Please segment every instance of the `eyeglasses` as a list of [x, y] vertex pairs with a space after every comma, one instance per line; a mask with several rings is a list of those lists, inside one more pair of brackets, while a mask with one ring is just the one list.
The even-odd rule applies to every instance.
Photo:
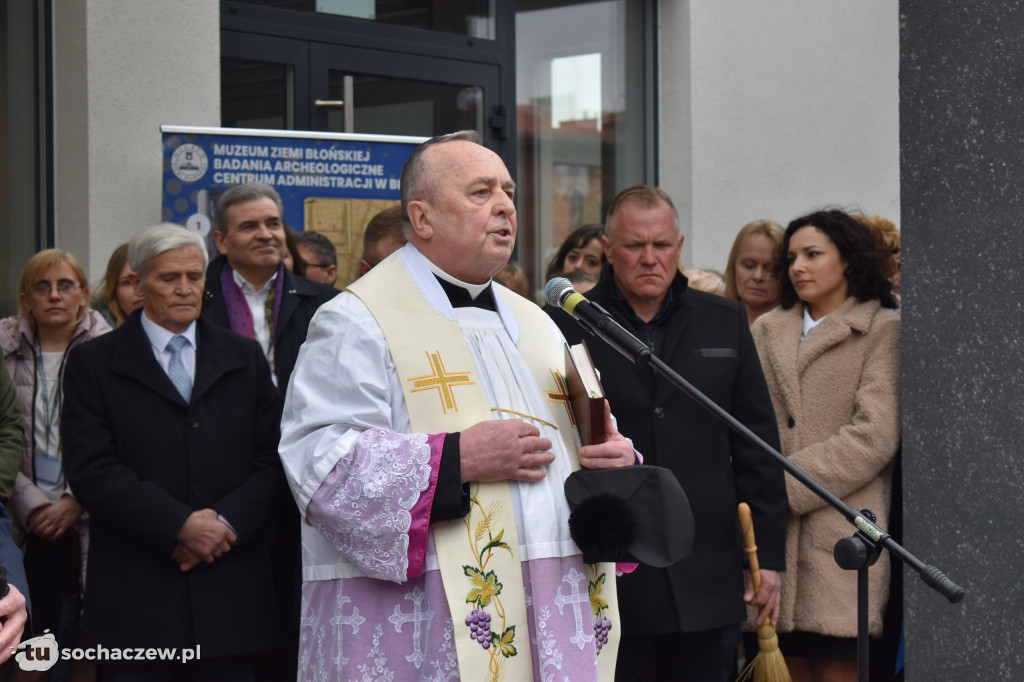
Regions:
[[29, 291], [35, 295], [41, 297], [45, 297], [50, 295], [51, 291], [55, 288], [59, 294], [63, 296], [75, 293], [79, 288], [79, 284], [70, 280], [61, 280], [55, 283], [41, 282], [30, 287]]

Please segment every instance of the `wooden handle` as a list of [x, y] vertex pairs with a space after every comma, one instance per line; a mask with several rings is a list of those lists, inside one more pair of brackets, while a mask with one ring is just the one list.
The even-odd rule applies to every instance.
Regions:
[[746, 551], [748, 556], [748, 562], [752, 578], [755, 597], [759, 591], [761, 581], [754, 530], [750, 508], [747, 503], [743, 502], [738, 505], [738, 513]]

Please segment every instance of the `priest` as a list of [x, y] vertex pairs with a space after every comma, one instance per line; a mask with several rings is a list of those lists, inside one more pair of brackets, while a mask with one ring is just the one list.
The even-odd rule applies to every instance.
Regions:
[[316, 313], [287, 392], [279, 453], [303, 519], [303, 581], [299, 679], [491, 680], [570, 679], [583, 682], [613, 679], [618, 634], [614, 564], [585, 564], [569, 532], [564, 480], [577, 468], [605, 469], [635, 464], [636, 453], [610, 420], [605, 442], [581, 448], [566, 393], [563, 338], [540, 308], [490, 280], [511, 255], [516, 235], [515, 185], [499, 156], [478, 143], [476, 133], [464, 131], [427, 140], [408, 158], [401, 173], [402, 207], [408, 243]]

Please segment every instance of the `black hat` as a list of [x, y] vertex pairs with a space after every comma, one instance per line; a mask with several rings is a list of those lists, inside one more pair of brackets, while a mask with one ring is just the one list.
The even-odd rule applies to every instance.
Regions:
[[694, 520], [686, 495], [674, 474], [666, 468], [648, 465], [638, 465], [603, 470], [581, 469], [567, 477], [564, 488], [571, 512], [569, 522], [571, 536], [581, 550], [585, 562], [637, 562], [658, 567], [667, 567], [690, 553], [694, 538]]

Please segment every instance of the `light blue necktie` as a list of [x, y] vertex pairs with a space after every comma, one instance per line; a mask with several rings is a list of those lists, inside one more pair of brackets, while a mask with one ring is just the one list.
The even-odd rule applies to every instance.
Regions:
[[181, 350], [188, 342], [184, 336], [176, 335], [167, 344], [166, 349], [171, 353], [171, 357], [168, 368], [168, 373], [172, 382], [187, 404], [190, 400], [192, 388], [192, 380], [181, 358]]

